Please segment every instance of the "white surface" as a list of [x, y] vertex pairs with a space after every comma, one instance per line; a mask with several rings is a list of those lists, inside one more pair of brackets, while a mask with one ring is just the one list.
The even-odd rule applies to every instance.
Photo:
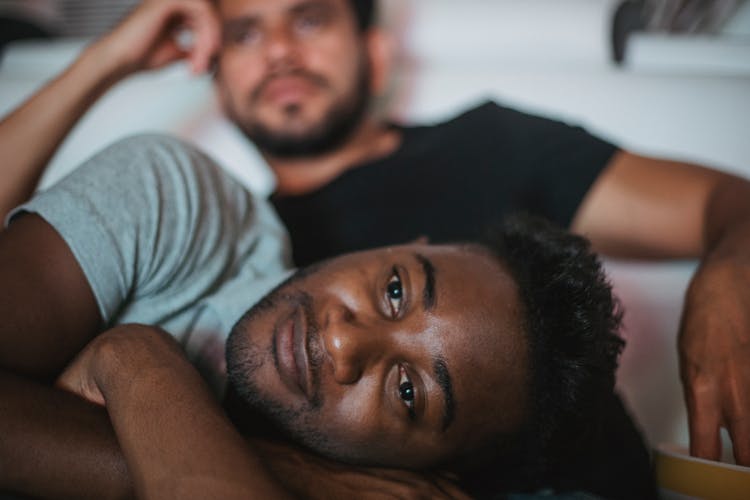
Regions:
[[[495, 97], [504, 103], [587, 126], [592, 131], [628, 149], [712, 165], [750, 177], [750, 76], [733, 76], [706, 65], [675, 73], [674, 66], [620, 69], [609, 63], [608, 29], [612, 0], [479, 0], [459, 2], [452, 0], [388, 0], [386, 18], [407, 44], [397, 69], [390, 106], [394, 115], [409, 121], [432, 121], [448, 116], [485, 97]], [[79, 124], [53, 161], [44, 183], [49, 184], [96, 150], [119, 137], [143, 130], [167, 131], [196, 140], [224, 162], [229, 170], [259, 191], [267, 193], [273, 184], [257, 152], [219, 115], [209, 78], [191, 79], [182, 66], [133, 78], [114, 88]], [[610, 262], [606, 264], [627, 311], [625, 319], [627, 343], [619, 374], [619, 384], [651, 442], [687, 442], [687, 427], [677, 371], [676, 338], [682, 297], [695, 263], [645, 264]], [[72, 59], [82, 43], [11, 48], [0, 70], [0, 113], [7, 111]], [[676, 44], [669, 49], [689, 60], [692, 47]]]
[[576, 68], [609, 64], [610, 55], [609, 42], [611, 15], [620, 0], [523, 0], [485, 1], [426, 0], [392, 1], [387, 4], [386, 21], [402, 34], [401, 40], [407, 55], [422, 65], [435, 66], [465, 67], [471, 70], [494, 65], [505, 66]]
[[690, 74], [707, 72], [712, 74], [750, 77], [750, 37], [724, 36], [671, 35], [642, 33], [634, 33], [628, 38], [625, 64], [630, 70], [672, 74]]

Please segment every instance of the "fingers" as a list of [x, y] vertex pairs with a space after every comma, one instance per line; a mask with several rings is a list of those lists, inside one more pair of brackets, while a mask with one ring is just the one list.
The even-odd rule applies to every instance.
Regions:
[[726, 427], [732, 441], [735, 461], [741, 465], [750, 466], [750, 372], [746, 367], [746, 363], [732, 360], [723, 363], [723, 370], [710, 376], [699, 376], [694, 374], [700, 370], [695, 367], [684, 369], [685, 394], [688, 412], [691, 455], [712, 460], [720, 460], [722, 447], [719, 428]]
[[732, 440], [734, 456], [737, 465], [750, 466], [750, 418], [744, 418], [728, 424], [730, 436]]
[[719, 430], [722, 421], [721, 406], [718, 394], [718, 388], [714, 383], [697, 381], [693, 378], [689, 378], [685, 387], [685, 392], [688, 415], [690, 442], [690, 451], [691, 455], [711, 460], [719, 460], [721, 453], [721, 444]]
[[[147, 0], [140, 4], [123, 22], [104, 38], [108, 54], [117, 61], [117, 65], [129, 72], [145, 69], [156, 69], [187, 57], [194, 72], [202, 72], [208, 69], [211, 59], [218, 49], [220, 42], [220, 25], [214, 7], [206, 0]], [[183, 46], [176, 40], [176, 33], [185, 28], [191, 31], [193, 43], [187, 47]]]
[[203, 73], [209, 69], [213, 57], [220, 47], [220, 23], [214, 7], [207, 0], [167, 0], [163, 6], [162, 30], [169, 30], [162, 39], [161, 43], [151, 57], [149, 67], [160, 67], [167, 63], [187, 57], [190, 63], [191, 71], [195, 74]]
[[194, 22], [193, 28], [194, 44], [190, 56], [191, 71], [196, 74], [202, 73], [209, 70], [214, 56], [220, 48], [221, 34], [220, 22], [214, 8], [205, 2], [201, 1], [198, 8], [201, 12], [193, 18]]
[[[220, 46], [221, 31], [218, 16], [213, 6], [205, 0], [180, 0], [164, 6], [168, 11], [168, 16], [163, 23], [170, 29], [162, 43], [162, 56], [169, 54], [171, 58], [152, 56], [151, 66], [156, 67], [183, 58], [188, 58], [192, 73], [197, 74], [205, 72], [210, 68], [212, 60]], [[171, 48], [169, 52], [165, 51], [167, 47]]]
[[181, 47], [176, 40], [167, 40], [156, 49], [151, 56], [149, 64], [149, 67], [158, 68], [165, 66], [170, 63], [185, 58], [188, 52]]
[[737, 464], [750, 467], [750, 387], [747, 382], [749, 373], [744, 363], [738, 365], [726, 382], [727, 404], [728, 409], [725, 423], [732, 441], [734, 457]]

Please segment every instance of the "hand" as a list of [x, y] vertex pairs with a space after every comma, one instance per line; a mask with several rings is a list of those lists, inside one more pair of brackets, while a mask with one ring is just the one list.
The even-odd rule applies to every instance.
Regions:
[[[126, 74], [145, 69], [156, 69], [182, 59], [189, 59], [192, 71], [197, 74], [207, 71], [210, 67], [212, 58], [219, 48], [220, 42], [220, 23], [213, 7], [208, 0], [143, 0], [117, 27], [95, 45], [104, 51], [105, 62], [113, 65]], [[187, 29], [192, 32], [193, 42], [190, 48], [181, 47], [176, 40], [175, 36], [180, 29]]]
[[115, 378], [121, 381], [133, 380], [127, 373], [136, 373], [146, 365], [158, 366], [165, 361], [159, 357], [173, 355], [182, 356], [180, 349], [169, 335], [157, 328], [141, 325], [129, 324], [115, 327], [94, 338], [76, 357], [66, 368], [54, 384], [59, 388], [71, 392], [89, 401], [102, 406], [106, 406], [106, 391], [103, 384]]
[[727, 428], [732, 439], [736, 463], [750, 466], [750, 266], [726, 262], [713, 263], [708, 260], [697, 272], [688, 290], [679, 338], [680, 366], [689, 419], [691, 455], [718, 461], [721, 454], [719, 428], [723, 426]]
[[334, 499], [357, 498], [374, 500], [398, 498], [405, 499], [470, 499], [449, 477], [434, 473], [420, 473], [404, 470], [346, 465], [319, 457], [292, 446], [263, 440], [252, 440], [253, 449], [258, 450], [267, 466], [272, 470], [275, 475], [284, 481], [286, 487], [303, 497], [314, 499]]

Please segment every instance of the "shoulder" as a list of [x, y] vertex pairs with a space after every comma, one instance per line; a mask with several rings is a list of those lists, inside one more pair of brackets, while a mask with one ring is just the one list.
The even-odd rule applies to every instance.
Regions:
[[576, 128], [559, 120], [509, 107], [500, 104], [489, 99], [469, 109], [447, 121], [444, 125], [451, 126], [465, 126], [469, 125], [491, 127], [495, 130], [506, 132], [533, 130], [538, 130], [566, 128]]
[[163, 230], [176, 231], [180, 228], [193, 229], [196, 224], [210, 223], [242, 225], [253, 218], [257, 202], [250, 192], [228, 174], [214, 161], [197, 148], [179, 139], [164, 135], [148, 134], [129, 137], [112, 144], [90, 158], [67, 176], [44, 192], [38, 194], [24, 208], [30, 211], [43, 211], [51, 217], [65, 217], [73, 222], [87, 216], [95, 221], [106, 220], [112, 225], [136, 229], [145, 225]]
[[415, 135], [432, 138], [433, 142], [444, 144], [472, 145], [474, 147], [505, 148], [519, 146], [531, 138], [540, 136], [568, 126], [556, 121], [500, 105], [496, 102], [488, 100], [480, 103], [444, 121], [429, 127], [421, 127], [422, 132]]
[[133, 174], [138, 175], [148, 171], [169, 170], [179, 170], [197, 175], [201, 172], [216, 172], [226, 176], [215, 161], [193, 145], [175, 137], [159, 134], [140, 134], [119, 140], [98, 153], [82, 165], [81, 169], [99, 169], [108, 167], [124, 175]]
[[539, 118], [539, 117], [511, 108], [501, 105], [493, 100], [485, 100], [469, 108], [445, 122], [446, 125], [461, 123], [483, 122], [496, 123], [500, 122]]
[[166, 201], [171, 201], [191, 199], [195, 201], [222, 203], [228, 198], [238, 201], [250, 196], [249, 191], [221, 168], [217, 162], [195, 146], [178, 138], [160, 134], [138, 134], [115, 142], [93, 156], [78, 168], [55, 189], [67, 187], [77, 190], [84, 190], [88, 193], [104, 193], [129, 199], [154, 196]]

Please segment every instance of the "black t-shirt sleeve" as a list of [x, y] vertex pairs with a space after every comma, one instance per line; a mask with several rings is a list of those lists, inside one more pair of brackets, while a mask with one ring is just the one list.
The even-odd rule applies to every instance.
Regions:
[[482, 194], [486, 208], [504, 214], [510, 212], [523, 211], [546, 217], [564, 227], [568, 227], [585, 195], [617, 150], [615, 146], [588, 133], [583, 128], [505, 108], [489, 101], [454, 120], [456, 129], [463, 129], [462, 139], [477, 150], [473, 164], [483, 171], [474, 174], [478, 181], [476, 188]]

